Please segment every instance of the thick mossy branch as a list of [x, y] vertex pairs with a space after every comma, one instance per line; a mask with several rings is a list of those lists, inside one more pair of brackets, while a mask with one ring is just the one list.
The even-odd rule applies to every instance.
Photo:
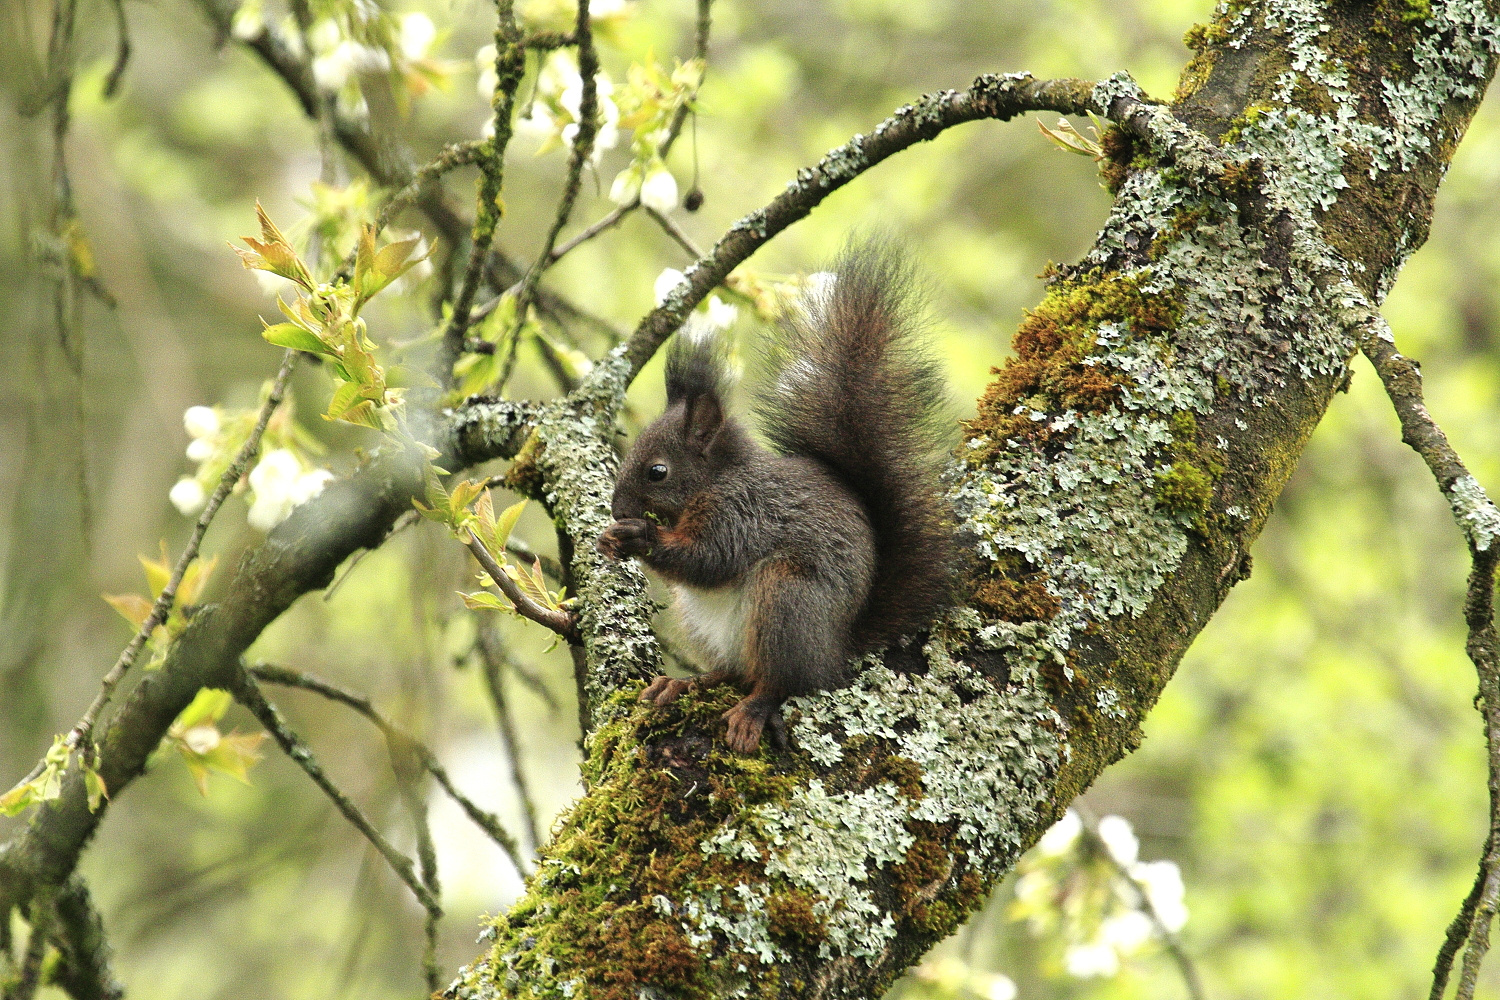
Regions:
[[[1500, 29], [1495, 10], [1478, 3], [1435, 3], [1421, 22], [1387, 6], [1282, 2], [1228, 5], [1194, 40], [1198, 50], [1173, 110], [1151, 104], [1125, 76], [1099, 83], [1077, 106], [1107, 111], [1129, 137], [1109, 154], [1117, 201], [1094, 247], [1079, 264], [1061, 269], [981, 404], [949, 489], [964, 532], [974, 542], [973, 609], [958, 612], [921, 647], [890, 651], [846, 689], [800, 700], [791, 709], [792, 750], [726, 757], [718, 715], [728, 698], [713, 692], [653, 714], [624, 699], [603, 701], [588, 767], [592, 783], [519, 907], [497, 924], [492, 948], [449, 989], [454, 997], [548, 996], [875, 996], [929, 944], [952, 929], [1071, 799], [1139, 741], [1139, 728], [1188, 645], [1248, 566], [1248, 551], [1356, 349], [1347, 310], [1377, 301], [1424, 232], [1436, 184], [1490, 77]], [[869, 165], [869, 143], [908, 123], [890, 125], [834, 153], [712, 250], [678, 293], [638, 328], [625, 357], [633, 371], [725, 270], [723, 258], [797, 218], [804, 200]], [[922, 128], [962, 102], [958, 94], [923, 101]], [[1391, 226], [1373, 238], [1361, 218]]]

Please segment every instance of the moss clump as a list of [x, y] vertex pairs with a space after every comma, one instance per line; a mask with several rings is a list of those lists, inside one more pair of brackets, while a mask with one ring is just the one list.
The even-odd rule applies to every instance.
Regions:
[[[605, 1000], [636, 1000], [642, 986], [651, 985], [674, 997], [707, 996], [714, 980], [712, 947], [688, 938], [684, 901], [703, 894], [721, 894], [723, 912], [732, 916], [745, 904], [723, 887], [767, 880], [760, 859], [732, 858], [700, 849], [713, 831], [752, 806], [788, 800], [805, 777], [760, 758], [724, 753], [705, 734], [723, 726], [717, 717], [739, 698], [738, 691], [723, 687], [686, 695], [666, 708], [653, 710], [633, 704], [634, 692], [613, 695], [612, 713], [621, 716], [595, 732], [583, 771], [592, 791], [575, 808], [542, 859], [527, 896], [507, 915], [498, 919], [488, 974], [537, 985], [568, 978], [564, 970], [583, 976], [584, 995]], [[772, 924], [787, 938], [811, 940], [819, 931], [810, 894], [771, 882], [772, 898], [780, 900]], [[753, 958], [736, 954], [736, 964], [756, 965]]]
[[525, 441], [506, 471], [502, 482], [507, 488], [520, 495], [538, 500], [545, 492], [542, 472], [538, 465], [538, 460], [545, 446], [534, 432]]
[[1139, 278], [1131, 275], [1100, 275], [1098, 271], [1055, 283], [1035, 310], [1027, 313], [1013, 340], [1014, 357], [993, 372], [997, 376], [980, 400], [976, 417], [964, 425], [969, 439], [988, 438], [988, 447], [962, 449], [962, 456], [973, 465], [981, 465], [1000, 451], [1007, 439], [1046, 439], [1051, 433], [1046, 414], [1102, 412], [1117, 403], [1122, 383], [1118, 374], [1108, 366], [1092, 363], [1101, 350], [1096, 339], [1100, 325], [1111, 322], [1137, 337], [1157, 336], [1176, 327], [1181, 309], [1180, 297], [1143, 292]]
[[1214, 488], [1225, 467], [1217, 453], [1199, 443], [1196, 418], [1191, 411], [1181, 411], [1172, 415], [1169, 425], [1173, 440], [1165, 455], [1170, 465], [1156, 473], [1155, 497], [1159, 506], [1176, 514], [1189, 526], [1200, 534], [1207, 534], [1206, 517], [1212, 502]]
[[973, 591], [973, 602], [990, 617], [1014, 623], [1052, 620], [1061, 609], [1060, 599], [1045, 588], [1046, 573], [1031, 573], [1029, 579], [1016, 579], [1005, 576], [992, 577], [978, 582]]
[[1218, 59], [1219, 46], [1227, 39], [1227, 31], [1220, 22], [1205, 25], [1196, 23], [1184, 34], [1183, 42], [1194, 54], [1182, 71], [1173, 98], [1173, 105], [1180, 105], [1190, 99], [1208, 79]]
[[890, 754], [877, 761], [872, 769], [872, 785], [887, 782], [893, 785], [907, 798], [913, 801], [919, 801], [926, 795], [922, 783], [923, 772], [920, 765], [906, 757], [896, 754]]
[[1106, 188], [1113, 195], [1117, 195], [1132, 169], [1139, 169], [1142, 156], [1137, 150], [1134, 137], [1120, 126], [1111, 124], [1104, 131], [1100, 138], [1103, 155], [1099, 165], [1100, 172]]
[[775, 936], [795, 945], [815, 945], [826, 939], [826, 922], [814, 912], [815, 898], [804, 891], [789, 890], [772, 894], [766, 904], [769, 928]]

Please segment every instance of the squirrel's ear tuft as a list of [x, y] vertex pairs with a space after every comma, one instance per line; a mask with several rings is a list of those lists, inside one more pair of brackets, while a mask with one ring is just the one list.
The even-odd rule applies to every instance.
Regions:
[[674, 339], [666, 357], [665, 383], [668, 405], [706, 395], [721, 396], [721, 387], [724, 381], [725, 363], [722, 345], [716, 337], [696, 338], [680, 331]]
[[679, 332], [669, 350], [666, 362], [666, 389], [668, 405], [682, 404], [684, 409], [684, 436], [689, 445], [701, 451], [706, 450], [724, 423], [722, 396], [725, 367], [722, 344], [715, 337], [697, 338]]

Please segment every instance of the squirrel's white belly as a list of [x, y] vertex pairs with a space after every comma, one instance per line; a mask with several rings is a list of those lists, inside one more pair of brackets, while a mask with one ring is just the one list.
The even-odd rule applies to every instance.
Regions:
[[744, 584], [708, 589], [678, 584], [674, 586], [676, 611], [692, 639], [702, 652], [712, 660], [710, 667], [742, 667], [746, 617], [750, 608]]

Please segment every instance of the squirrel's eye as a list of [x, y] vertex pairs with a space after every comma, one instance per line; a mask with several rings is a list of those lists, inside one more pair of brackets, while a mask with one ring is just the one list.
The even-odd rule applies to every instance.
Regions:
[[652, 482], [659, 482], [665, 479], [668, 474], [668, 467], [664, 464], [657, 463], [649, 467], [647, 471], [647, 478]]

